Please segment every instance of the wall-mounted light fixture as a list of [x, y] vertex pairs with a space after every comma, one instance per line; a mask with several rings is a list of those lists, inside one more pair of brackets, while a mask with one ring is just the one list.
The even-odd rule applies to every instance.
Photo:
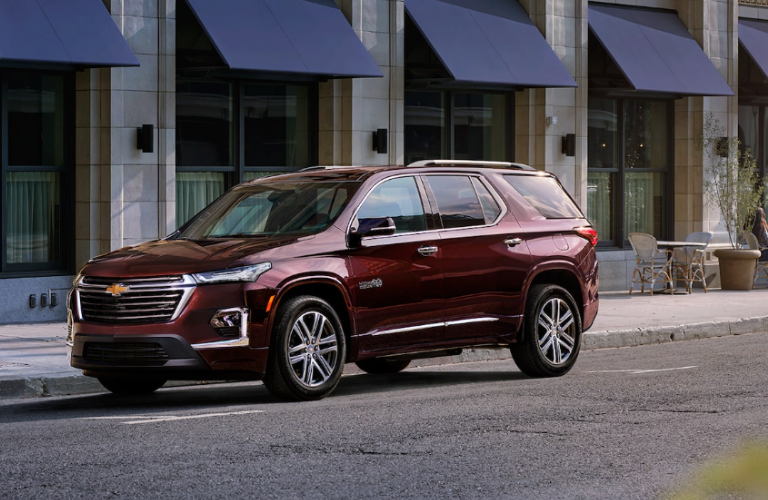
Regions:
[[571, 157], [575, 157], [575, 147], [576, 145], [575, 134], [567, 134], [562, 137], [562, 154]]
[[377, 152], [377, 154], [387, 154], [388, 136], [388, 132], [386, 128], [381, 128], [376, 131], [372, 133], [373, 141], [373, 150]]
[[546, 118], [546, 122], [547, 126], [557, 125], [558, 121], [558, 117], [556, 116], [547, 116]]
[[154, 126], [151, 124], [144, 124], [137, 129], [137, 149], [138, 149], [145, 153], [152, 153], [154, 149], [153, 150], [154, 140]]

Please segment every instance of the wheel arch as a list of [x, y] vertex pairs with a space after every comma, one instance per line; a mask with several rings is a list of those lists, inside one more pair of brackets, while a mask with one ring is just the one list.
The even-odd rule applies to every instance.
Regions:
[[[546, 284], [557, 285], [568, 291], [575, 301], [581, 319], [583, 323], [585, 309], [584, 302], [584, 291], [582, 287], [576, 271], [570, 267], [557, 266], [537, 269], [529, 280], [525, 290], [524, 301], [522, 311], [526, 311], [531, 290], [535, 285]], [[525, 329], [522, 324], [520, 330], [521, 339], [525, 333]], [[523, 314], [523, 322], [525, 315]]]
[[305, 295], [315, 296], [328, 302], [337, 314], [344, 330], [348, 346], [347, 353], [348, 359], [350, 354], [350, 342], [355, 325], [350, 313], [352, 307], [351, 298], [347, 290], [339, 280], [331, 277], [323, 276], [314, 276], [299, 279], [284, 285], [276, 296], [272, 310], [272, 314], [268, 324], [269, 339], [271, 343], [271, 333], [279, 311], [282, 304], [295, 297]]

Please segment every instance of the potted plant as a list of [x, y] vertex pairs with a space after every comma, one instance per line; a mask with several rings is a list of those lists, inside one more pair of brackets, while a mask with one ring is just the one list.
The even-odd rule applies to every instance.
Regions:
[[744, 229], [751, 230], [756, 210], [762, 198], [763, 188], [755, 169], [755, 160], [748, 149], [742, 149], [738, 138], [724, 136], [717, 120], [708, 115], [706, 122], [702, 148], [706, 166], [705, 170], [706, 178], [704, 185], [707, 196], [719, 210], [732, 247], [715, 250], [714, 255], [718, 258], [721, 284], [722, 289], [735, 290], [752, 290], [754, 281], [755, 267], [761, 251], [743, 248], [739, 242], [739, 236]]

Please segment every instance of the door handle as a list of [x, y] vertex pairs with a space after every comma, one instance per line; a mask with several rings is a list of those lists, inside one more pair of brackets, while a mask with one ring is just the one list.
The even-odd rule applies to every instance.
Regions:
[[509, 237], [504, 240], [504, 244], [505, 244], [509, 247], [513, 247], [519, 244], [523, 241], [521, 238], [513, 237]]
[[425, 257], [433, 254], [437, 252], [438, 250], [439, 249], [435, 246], [431, 246], [425, 245], [418, 249], [418, 253]]

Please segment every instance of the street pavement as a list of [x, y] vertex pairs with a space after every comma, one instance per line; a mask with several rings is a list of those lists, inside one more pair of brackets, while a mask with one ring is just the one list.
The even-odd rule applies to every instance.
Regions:
[[[696, 290], [691, 294], [634, 293], [630, 295], [626, 292], [605, 292], [600, 294], [600, 309], [596, 320], [591, 329], [584, 334], [582, 349], [615, 348], [751, 333], [768, 332], [768, 288], [761, 287], [750, 291]], [[95, 379], [82, 376], [81, 372], [68, 365], [65, 342], [66, 323], [46, 324], [0, 325], [0, 398], [12, 398], [92, 393], [105, 391]], [[414, 362], [412, 366], [418, 366], [510, 358], [508, 350], [471, 349], [453, 358], [435, 358]], [[360, 373], [351, 363], [345, 367], [345, 374]]]

